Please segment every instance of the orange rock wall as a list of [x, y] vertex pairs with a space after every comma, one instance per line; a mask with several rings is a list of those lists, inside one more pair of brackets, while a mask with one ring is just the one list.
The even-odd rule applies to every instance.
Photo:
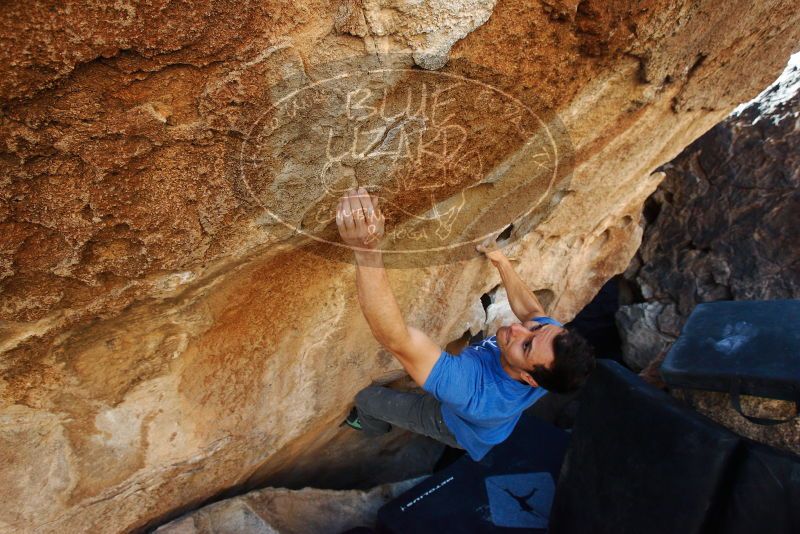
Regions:
[[[116, 532], [139, 528], [250, 479], [267, 480], [296, 461], [308, 466], [309, 435], [335, 439], [337, 425], [356, 392], [371, 381], [397, 375], [397, 364], [373, 339], [358, 307], [349, 253], [319, 254], [319, 245], [271, 223], [238, 178], [235, 155], [274, 83], [327, 62], [389, 52], [407, 53], [423, 68], [461, 60], [490, 68], [555, 110], [569, 133], [575, 158], [569, 187], [534, 220], [512, 220], [518, 238], [507, 247], [524, 278], [543, 295], [552, 315], [568, 321], [610, 276], [624, 270], [639, 244], [641, 206], [661, 178], [652, 171], [774, 79], [800, 40], [800, 17], [795, 2], [531, 1], [465, 2], [461, 13], [435, 1], [427, 5], [350, 0], [343, 2], [158, 2], [6, 2], [0, 10], [0, 424], [0, 532]], [[443, 344], [485, 324], [478, 298], [500, 282], [490, 265], [478, 258], [391, 271], [390, 278], [407, 320]], [[534, 168], [525, 153], [506, 152], [502, 176]], [[490, 211], [504, 208], [487, 198], [472, 197]], [[306, 206], [300, 197], [292, 207], [302, 214]]]

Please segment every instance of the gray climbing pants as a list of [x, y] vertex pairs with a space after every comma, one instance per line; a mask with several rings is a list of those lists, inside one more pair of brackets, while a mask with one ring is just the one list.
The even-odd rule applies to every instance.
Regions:
[[355, 403], [363, 431], [368, 435], [375, 436], [387, 433], [394, 426], [427, 436], [452, 447], [460, 448], [455, 437], [443, 420], [440, 402], [429, 393], [402, 392], [379, 386], [370, 386], [356, 394]]

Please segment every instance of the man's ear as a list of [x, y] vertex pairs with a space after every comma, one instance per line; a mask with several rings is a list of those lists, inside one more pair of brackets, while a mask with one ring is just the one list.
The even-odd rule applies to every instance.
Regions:
[[524, 382], [533, 387], [538, 387], [538, 383], [536, 381], [530, 373], [526, 371], [521, 371], [520, 373], [520, 377]]

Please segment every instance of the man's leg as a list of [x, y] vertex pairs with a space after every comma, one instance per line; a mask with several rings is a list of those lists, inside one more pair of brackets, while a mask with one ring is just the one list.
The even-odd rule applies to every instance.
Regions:
[[396, 391], [385, 387], [371, 386], [356, 394], [355, 403], [363, 430], [369, 435], [377, 435], [385, 433], [391, 430], [392, 425], [420, 434], [425, 435], [450, 446], [460, 448], [454, 436], [443, 420], [439, 401], [429, 394]]

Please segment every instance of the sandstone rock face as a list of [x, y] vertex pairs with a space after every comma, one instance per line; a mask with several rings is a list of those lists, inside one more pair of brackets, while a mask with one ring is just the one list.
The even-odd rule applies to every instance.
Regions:
[[159, 534], [213, 534], [222, 532], [232, 534], [327, 534], [333, 532], [343, 532], [356, 527], [374, 527], [379, 508], [423, 479], [414, 479], [376, 487], [369, 491], [345, 491], [323, 490], [309, 488], [293, 491], [280, 488], [268, 488], [255, 491], [210, 505], [160, 527], [155, 531]]
[[336, 30], [369, 39], [368, 45], [379, 51], [406, 49], [412, 51], [414, 62], [424, 69], [439, 69], [447, 62], [450, 50], [454, 43], [487, 21], [497, 0], [459, 0], [455, 1], [437, 0], [422, 2], [410, 0], [347, 0], [341, 3], [334, 21]]
[[624, 352], [634, 367], [643, 367], [677, 337], [688, 316], [698, 303], [720, 300], [750, 300], [800, 298], [800, 127], [800, 54], [796, 54], [778, 80], [755, 99], [690, 145], [680, 156], [663, 167], [667, 176], [645, 206], [646, 225], [642, 244], [625, 275], [646, 302], [623, 307], [618, 314], [619, 323], [628, 338]]
[[[330, 243], [334, 226], [325, 218], [329, 192], [356, 182], [390, 190], [389, 178], [414, 186], [396, 190], [395, 248], [410, 247], [429, 214], [460, 215], [468, 220], [444, 226], [446, 243], [476, 236], [476, 224], [513, 229], [507, 248], [525, 279], [549, 300], [549, 312], [566, 322], [610, 275], [623, 271], [640, 243], [639, 214], [661, 177], [653, 171], [776, 77], [800, 35], [796, 2], [668, 2], [522, 1], [445, 3], [276, 1], [270, 3], [209, 0], [188, 4], [161, 0], [145, 3], [69, 2], [56, 5], [7, 1], [0, 11], [0, 321], [0, 482], [6, 497], [0, 505], [0, 530], [5, 532], [124, 531], [152, 526], [230, 488], [245, 488], [281, 477], [289, 485], [296, 465], [305, 482], [319, 466], [336, 464], [334, 445], [356, 457], [360, 448], [337, 426], [361, 386], [398, 377], [398, 365], [375, 343], [357, 305], [350, 254]], [[485, 327], [479, 299], [500, 283], [493, 268], [464, 247], [390, 273], [406, 320], [443, 344]], [[312, 86], [331, 64], [346, 73], [393, 53], [392, 69], [370, 95], [396, 104], [423, 74], [469, 77], [478, 66], [487, 89], [442, 99], [438, 119], [431, 110], [374, 125], [383, 114], [349, 115], [330, 105], [343, 99], [341, 84], [312, 93], [323, 100], [293, 100], [274, 124], [265, 113], [288, 92]], [[362, 118], [379, 137], [369, 150], [403, 138], [411, 121], [422, 118], [440, 135], [426, 152], [419, 138], [411, 143], [426, 164], [391, 167], [364, 148], [326, 168], [324, 133], [334, 127], [352, 137]], [[553, 146], [541, 142], [551, 130], [559, 132], [571, 164], [551, 181], [513, 189], [552, 167]], [[509, 93], [538, 102], [534, 120], [527, 121]], [[452, 146], [470, 156], [452, 173]], [[333, 171], [330, 183], [312, 179], [322, 168]], [[242, 153], [253, 139], [270, 150]], [[355, 99], [362, 112], [376, 102]]]

